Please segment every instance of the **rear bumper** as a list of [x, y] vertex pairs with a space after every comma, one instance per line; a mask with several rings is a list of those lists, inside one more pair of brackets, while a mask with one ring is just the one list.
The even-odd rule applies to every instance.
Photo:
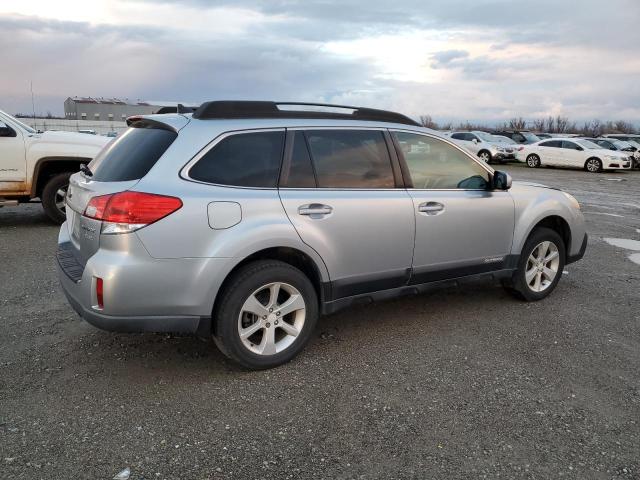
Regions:
[[210, 331], [211, 317], [201, 316], [115, 316], [102, 314], [90, 308], [84, 307], [77, 296], [80, 292], [81, 286], [69, 278], [58, 263], [58, 272], [63, 290], [69, 303], [79, 316], [90, 324], [102, 330], [122, 332], [176, 332], [193, 333]]
[[586, 250], [588, 240], [588, 236], [585, 232], [584, 237], [581, 246], [579, 250], [576, 254], [567, 256], [566, 263], [567, 264], [573, 263], [578, 261], [583, 258], [584, 255]]
[[[135, 235], [114, 236], [101, 240], [101, 248], [83, 264], [73, 258], [77, 251], [71, 242], [66, 223], [61, 226], [58, 242], [57, 267], [60, 282], [63, 291], [73, 309], [86, 321], [96, 327], [104, 330], [126, 332], [183, 332], [207, 334], [210, 330], [213, 302], [221, 283], [233, 259], [194, 258], [180, 259], [158, 259], [150, 257]], [[97, 307], [96, 278], [104, 279], [104, 309]]]

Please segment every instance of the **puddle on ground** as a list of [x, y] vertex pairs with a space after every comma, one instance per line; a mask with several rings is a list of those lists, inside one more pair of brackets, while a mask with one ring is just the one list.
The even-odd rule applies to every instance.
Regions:
[[[640, 241], [636, 240], [615, 238], [603, 238], [603, 240], [611, 245], [629, 250], [640, 251]], [[640, 265], [640, 253], [635, 253], [628, 256], [629, 260], [639, 265]]]
[[625, 239], [617, 238], [603, 238], [603, 240], [611, 245], [631, 250], [636, 250], [640, 251], [640, 241], [636, 240]]

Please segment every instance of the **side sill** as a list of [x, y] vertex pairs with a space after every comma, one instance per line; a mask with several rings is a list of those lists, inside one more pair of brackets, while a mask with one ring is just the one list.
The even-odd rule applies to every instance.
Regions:
[[442, 288], [452, 287], [456, 287], [462, 284], [484, 279], [487, 280], [497, 280], [511, 278], [515, 270], [511, 268], [484, 273], [480, 273], [443, 280], [435, 281], [426, 283], [395, 288], [337, 299], [333, 301], [323, 303], [321, 309], [322, 315], [328, 315], [349, 307], [356, 305], [368, 304], [374, 302], [388, 300], [404, 296], [415, 295]]

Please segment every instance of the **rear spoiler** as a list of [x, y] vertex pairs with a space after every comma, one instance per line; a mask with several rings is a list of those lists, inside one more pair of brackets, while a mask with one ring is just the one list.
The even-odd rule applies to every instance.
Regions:
[[131, 128], [161, 129], [171, 131], [177, 133], [177, 130], [172, 126], [162, 122], [142, 116], [136, 115], [138, 116], [132, 116], [127, 118], [126, 121], [127, 126]]

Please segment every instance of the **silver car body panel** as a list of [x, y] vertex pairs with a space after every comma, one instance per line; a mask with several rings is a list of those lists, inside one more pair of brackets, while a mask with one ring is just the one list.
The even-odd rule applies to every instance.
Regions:
[[[584, 219], [566, 195], [559, 191], [515, 182], [510, 191], [387, 189], [332, 189], [248, 188], [210, 184], [191, 180], [187, 173], [195, 161], [228, 134], [264, 129], [341, 128], [400, 130], [436, 137], [464, 152], [449, 139], [429, 129], [381, 122], [317, 119], [266, 119], [194, 120], [188, 115], [155, 115], [146, 117], [165, 123], [180, 132], [176, 139], [142, 179], [128, 182], [96, 182], [78, 173], [72, 177], [68, 204], [73, 214], [60, 230], [59, 245], [71, 253], [81, 273], [74, 280], [59, 263], [62, 286], [73, 307], [86, 319], [101, 328], [116, 330], [195, 330], [210, 319], [219, 290], [232, 271], [248, 257], [270, 249], [285, 247], [301, 253], [312, 261], [322, 284], [321, 302], [366, 294], [372, 291], [395, 293], [410, 285], [412, 273], [448, 270], [450, 275], [467, 275], [466, 267], [490, 266], [477, 271], [492, 271], [507, 267], [507, 256], [518, 256], [527, 237], [538, 222], [551, 215], [561, 217], [571, 229], [571, 241], [566, 252], [571, 256], [579, 255], [584, 239]], [[125, 190], [144, 192], [180, 197], [183, 205], [178, 211], [133, 233], [114, 235], [100, 234], [101, 222], [81, 216], [91, 197]], [[442, 215], [426, 216], [418, 212], [418, 204], [428, 201], [440, 202], [446, 207]], [[104, 309], [96, 309], [95, 278], [104, 279]], [[308, 215], [300, 213], [300, 208], [315, 204], [332, 207], [330, 212]], [[493, 174], [493, 169], [466, 153], [469, 158]]]

